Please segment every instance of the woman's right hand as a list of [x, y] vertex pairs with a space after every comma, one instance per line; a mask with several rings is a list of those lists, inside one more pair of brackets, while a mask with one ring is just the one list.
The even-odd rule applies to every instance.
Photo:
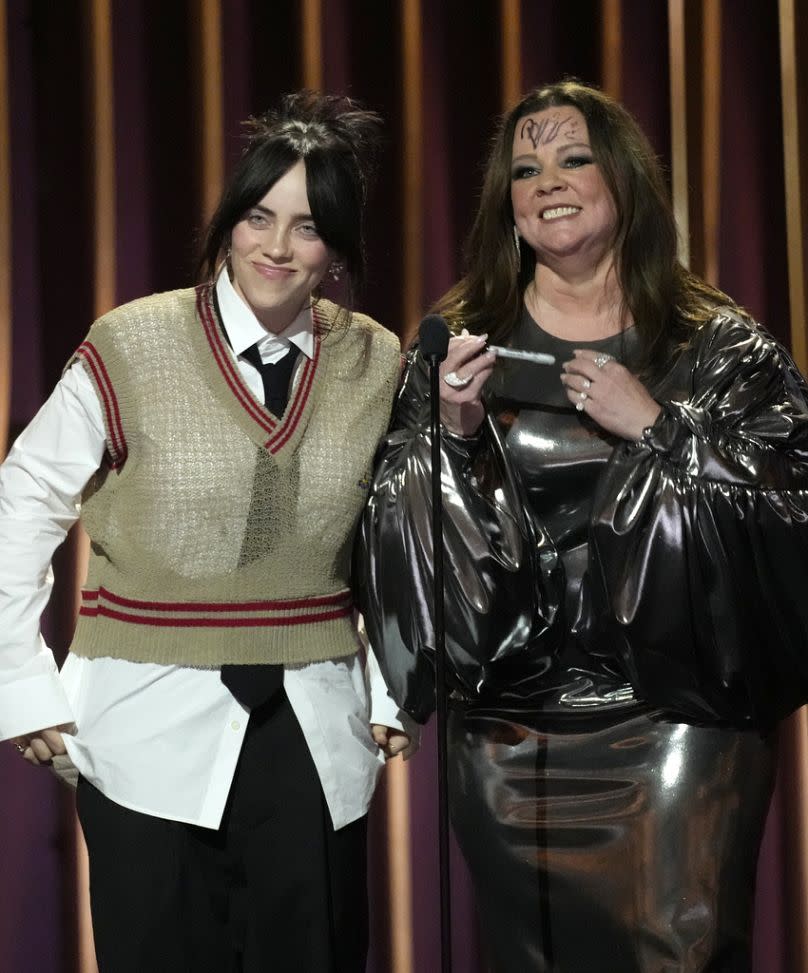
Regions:
[[[495, 353], [484, 352], [487, 335], [470, 336], [465, 329], [460, 336], [450, 338], [447, 356], [440, 368], [441, 423], [449, 432], [465, 437], [473, 436], [478, 430], [484, 418], [485, 410], [482, 401], [482, 390], [493, 369], [496, 359]], [[445, 377], [453, 375], [460, 379], [471, 378], [461, 389], [448, 383]]]
[[11, 741], [21, 753], [25, 760], [35, 765], [49, 764], [55, 756], [67, 754], [62, 736], [63, 732], [74, 732], [75, 727], [71, 724], [63, 724], [61, 725], [43, 729], [11, 739]]

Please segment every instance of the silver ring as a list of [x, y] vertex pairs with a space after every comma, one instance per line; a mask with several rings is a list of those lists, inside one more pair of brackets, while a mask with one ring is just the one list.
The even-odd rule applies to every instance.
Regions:
[[612, 360], [614, 357], [606, 353], [600, 353], [595, 356], [594, 363], [600, 370], [605, 366], [607, 362]]
[[578, 401], [575, 406], [576, 410], [580, 412], [584, 410], [584, 401]]
[[460, 377], [455, 371], [451, 371], [443, 377], [444, 382], [453, 389], [464, 389], [472, 380], [472, 376]]
[[588, 378], [584, 378], [583, 381], [583, 388], [588, 390], [591, 386], [591, 382]]
[[20, 744], [19, 743], [15, 743], [16, 750], [21, 754], [24, 754], [26, 748]]

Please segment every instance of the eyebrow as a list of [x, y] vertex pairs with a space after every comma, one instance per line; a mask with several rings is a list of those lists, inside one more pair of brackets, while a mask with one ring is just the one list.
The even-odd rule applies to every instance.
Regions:
[[[592, 152], [591, 144], [580, 142], [573, 142], [571, 143], [566, 143], [558, 147], [557, 152], [569, 149], [585, 149]], [[522, 153], [518, 156], [512, 159], [512, 164], [513, 164], [523, 161], [528, 161], [535, 162], [536, 158], [536, 154], [528, 152], [529, 153]]]
[[[568, 142], [558, 146], [556, 150], [557, 152], [571, 148], [584, 148], [591, 151], [591, 144], [578, 141], [575, 142]], [[533, 158], [535, 153], [529, 152], [520, 153], [520, 157], [524, 156]]]
[[[249, 208], [248, 212], [256, 210], [260, 211], [260, 212], [269, 216], [277, 216], [275, 212], [259, 203], [257, 203]], [[314, 219], [311, 213], [300, 213], [292, 215], [292, 220], [309, 220], [314, 222]]]

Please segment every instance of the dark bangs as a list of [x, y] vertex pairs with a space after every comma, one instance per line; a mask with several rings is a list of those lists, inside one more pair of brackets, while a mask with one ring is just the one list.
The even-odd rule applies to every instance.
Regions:
[[320, 237], [344, 262], [348, 274], [355, 285], [361, 287], [365, 274], [362, 221], [363, 211], [363, 189], [358, 179], [358, 172], [354, 156], [349, 151], [335, 151], [333, 146], [312, 148], [305, 156], [307, 194], [312, 214]]
[[244, 217], [247, 212], [261, 200], [277, 181], [285, 175], [299, 160], [300, 156], [294, 147], [284, 140], [276, 139], [256, 143], [247, 150], [238, 163], [208, 226], [200, 264], [203, 271], [209, 279], [213, 279], [222, 256], [229, 246], [232, 230]]

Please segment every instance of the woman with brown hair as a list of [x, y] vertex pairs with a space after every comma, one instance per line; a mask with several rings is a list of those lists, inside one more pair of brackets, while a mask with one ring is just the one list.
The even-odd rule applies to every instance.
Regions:
[[[749, 970], [755, 863], [774, 776], [770, 728], [808, 696], [804, 641], [808, 620], [802, 589], [808, 573], [808, 407], [806, 384], [786, 352], [726, 296], [689, 273], [677, 259], [675, 223], [657, 160], [636, 123], [620, 105], [596, 89], [566, 80], [531, 92], [504, 118], [493, 144], [463, 278], [437, 305], [455, 333], [440, 373], [446, 558], [446, 638], [450, 675], [450, 792], [453, 823], [474, 878], [485, 933], [496, 973], [611, 971], [645, 973]], [[417, 718], [424, 721], [434, 705], [427, 379], [423, 363], [412, 352], [363, 525], [366, 621], [394, 696]], [[555, 365], [499, 358], [491, 344], [552, 357]]]

